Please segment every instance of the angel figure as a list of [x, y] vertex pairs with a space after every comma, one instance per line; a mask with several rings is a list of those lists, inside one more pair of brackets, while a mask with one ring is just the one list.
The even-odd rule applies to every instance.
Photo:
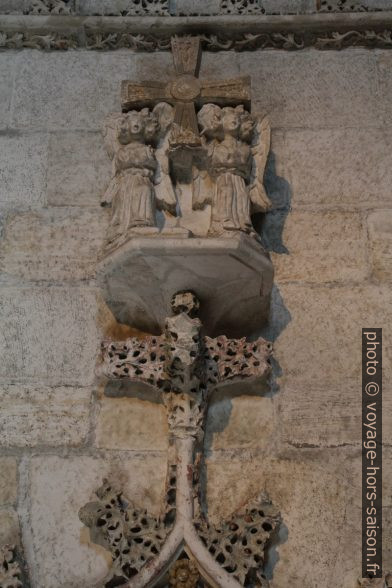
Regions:
[[217, 105], [207, 104], [197, 113], [202, 135], [205, 139], [204, 148], [205, 152], [204, 169], [197, 170], [195, 178], [193, 209], [203, 208], [207, 204], [211, 204], [211, 222], [208, 234], [212, 236], [228, 235], [230, 231], [241, 231], [256, 236], [250, 217], [256, 212], [266, 212], [271, 206], [263, 185], [263, 179], [270, 143], [270, 127], [267, 119], [255, 120], [242, 106], [221, 108]]
[[[158, 104], [151, 112], [147, 107], [139, 111], [131, 111], [125, 114], [111, 114], [105, 121], [104, 132], [106, 149], [112, 160], [112, 178], [103, 198], [102, 206], [112, 206], [112, 214], [107, 239], [107, 248], [111, 249], [119, 245], [135, 234], [153, 234], [158, 232], [156, 225], [156, 207], [168, 210], [175, 215], [176, 197], [168, 173], [168, 165], [164, 161], [166, 154], [163, 144], [162, 137], [168, 114], [167, 109]], [[164, 105], [171, 109], [171, 105]]]

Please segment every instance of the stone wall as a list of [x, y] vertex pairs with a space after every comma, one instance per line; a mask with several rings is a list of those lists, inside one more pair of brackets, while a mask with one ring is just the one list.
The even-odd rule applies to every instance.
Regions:
[[[275, 341], [275, 374], [271, 391], [264, 396], [214, 397], [209, 411], [206, 440], [209, 513], [214, 520], [227, 515], [264, 487], [282, 513], [284, 525], [270, 559], [274, 588], [354, 588], [361, 573], [361, 503], [360, 388], [361, 326], [384, 326], [384, 375], [386, 383], [391, 366], [392, 146], [392, 54], [381, 50], [349, 49], [339, 52], [310, 49], [295, 53], [271, 51], [204, 53], [201, 77], [252, 75], [253, 111], [269, 115], [272, 126], [272, 149], [266, 181], [275, 208], [264, 221], [264, 230], [277, 273], [270, 321], [263, 334]], [[104, 152], [100, 129], [105, 114], [119, 108], [119, 84], [122, 79], [167, 79], [173, 71], [169, 52], [137, 53], [130, 51], [48, 53], [26, 49], [0, 53], [0, 200], [1, 222], [0, 259], [0, 398], [0, 543], [19, 542], [27, 562], [33, 588], [86, 588], [103, 576], [108, 568], [108, 553], [89, 542], [88, 532], [77, 517], [78, 509], [91, 499], [104, 476], [112, 478], [136, 504], [158, 512], [163, 497], [166, 468], [167, 431], [163, 405], [138, 398], [106, 398], [94, 372], [100, 340], [108, 336], [125, 337], [130, 329], [118, 326], [104, 304], [94, 280], [95, 264], [108, 219], [99, 202], [109, 179], [110, 163]], [[392, 400], [384, 395], [385, 569], [392, 567], [392, 506], [391, 491]]]

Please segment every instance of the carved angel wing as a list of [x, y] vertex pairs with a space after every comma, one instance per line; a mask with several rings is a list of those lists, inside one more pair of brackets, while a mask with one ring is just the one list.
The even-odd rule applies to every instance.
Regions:
[[116, 152], [120, 146], [117, 135], [117, 130], [119, 123], [123, 120], [126, 115], [122, 113], [110, 113], [105, 119], [103, 128], [103, 132], [105, 147], [110, 158], [113, 159]]
[[174, 119], [174, 110], [172, 106], [166, 103], [159, 103], [154, 107], [153, 112], [158, 118], [160, 129], [160, 138], [155, 152], [155, 156], [158, 164], [155, 176], [155, 194], [158, 207], [167, 211], [174, 215], [176, 214], [176, 210], [177, 200], [173, 185], [171, 180], [169, 168], [169, 137], [171, 125]]
[[101, 200], [101, 206], [110, 206], [113, 198], [119, 187], [120, 179], [116, 176], [116, 172], [114, 164], [114, 156], [120, 145], [117, 135], [118, 124], [123, 120], [126, 115], [119, 113], [110, 113], [105, 119], [103, 129], [104, 142], [106, 150], [112, 162], [112, 176], [109, 184]]
[[270, 209], [272, 205], [266, 193], [263, 182], [264, 174], [270, 147], [270, 139], [271, 131], [269, 121], [267, 117], [258, 120], [254, 130], [253, 138], [251, 147], [252, 151], [252, 166], [250, 184], [250, 199], [253, 205], [253, 212], [265, 212]]
[[193, 166], [192, 173], [192, 187], [193, 191], [192, 202], [192, 206], [193, 210], [201, 210], [207, 205], [212, 203], [213, 189], [213, 181], [209, 172], [208, 171], [208, 163], [214, 147], [215, 141], [213, 140], [208, 144], [205, 137], [201, 137], [203, 149], [203, 156], [199, 162], [199, 165]]

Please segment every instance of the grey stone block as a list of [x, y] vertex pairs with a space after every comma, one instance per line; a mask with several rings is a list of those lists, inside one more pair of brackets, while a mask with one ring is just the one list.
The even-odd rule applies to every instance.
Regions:
[[2, 155], [2, 164], [0, 174], [0, 207], [5, 208], [21, 208], [42, 206], [45, 202], [46, 192], [46, 182], [48, 138], [45, 134], [37, 134], [0, 136], [0, 151]]
[[2, 288], [0, 292], [0, 354], [2, 358], [0, 369], [0, 377], [9, 382], [33, 382], [51, 385], [91, 385], [94, 380], [94, 368], [98, 351], [100, 337], [95, 323], [96, 303], [95, 292], [90, 289], [53, 287], [49, 288]]

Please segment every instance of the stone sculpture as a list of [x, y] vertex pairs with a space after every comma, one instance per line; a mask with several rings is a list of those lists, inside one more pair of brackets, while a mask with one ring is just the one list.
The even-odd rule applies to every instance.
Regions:
[[197, 209], [211, 203], [211, 223], [208, 235], [216, 236], [229, 235], [231, 231], [242, 231], [256, 236], [251, 219], [252, 212], [266, 212], [271, 206], [263, 185], [263, 177], [270, 146], [270, 131], [268, 119], [257, 120], [242, 106], [222, 108], [215, 104], [205, 104], [197, 115], [201, 132], [205, 138], [204, 149], [204, 170], [195, 169], [194, 179], [195, 183], [193, 207]]
[[0, 584], [1, 588], [18, 588], [22, 587], [22, 583], [21, 579], [22, 573], [19, 564], [16, 560], [15, 546], [10, 545], [6, 545], [0, 548]]
[[166, 503], [161, 515], [155, 518], [126, 500], [107, 483], [96, 493], [101, 501], [89, 503], [80, 512], [80, 518], [91, 530], [91, 539], [111, 551], [114, 564], [105, 586], [114, 580], [127, 582], [131, 578], [133, 588], [145, 586], [159, 579], [183, 548], [193, 555], [201, 575], [207, 579], [212, 577], [219, 586], [227, 588], [242, 586], [251, 581], [260, 586], [267, 586], [263, 575], [264, 551], [275, 528], [279, 525], [280, 516], [266, 496], [262, 496], [218, 526], [211, 525], [201, 506], [203, 489], [199, 485], [200, 446], [204, 435], [203, 427], [210, 394], [217, 388], [239, 385], [242, 393], [255, 389], [262, 389], [270, 372], [271, 344], [260, 338], [252, 342], [227, 338], [223, 336], [213, 339], [202, 334], [202, 323], [198, 317], [199, 301], [192, 292], [180, 292], [173, 296], [172, 303], [173, 316], [167, 318], [164, 333], [159, 336], [149, 336], [143, 339], [131, 338], [121, 342], [105, 342], [102, 347], [101, 373], [109, 379], [127, 379], [148, 396], [150, 390], [159, 390], [166, 408], [172, 448], [168, 465]]
[[196, 588], [200, 576], [196, 565], [194, 562], [188, 559], [180, 559], [173, 565], [170, 571], [169, 583], [170, 587], [175, 588]]
[[[168, 162], [164, 160], [165, 156], [162, 152], [163, 139], [167, 129], [167, 108], [171, 112], [172, 108], [166, 104], [159, 104], [151, 111], [147, 108], [125, 114], [112, 114], [106, 119], [104, 129], [107, 151], [113, 162], [112, 178], [103, 198], [103, 206], [111, 205], [112, 212], [106, 247], [111, 250], [136, 234], [152, 234], [156, 231], [156, 207], [165, 208], [174, 214], [176, 205], [176, 198], [168, 173]], [[151, 144], [159, 141], [159, 147], [156, 151]]]

